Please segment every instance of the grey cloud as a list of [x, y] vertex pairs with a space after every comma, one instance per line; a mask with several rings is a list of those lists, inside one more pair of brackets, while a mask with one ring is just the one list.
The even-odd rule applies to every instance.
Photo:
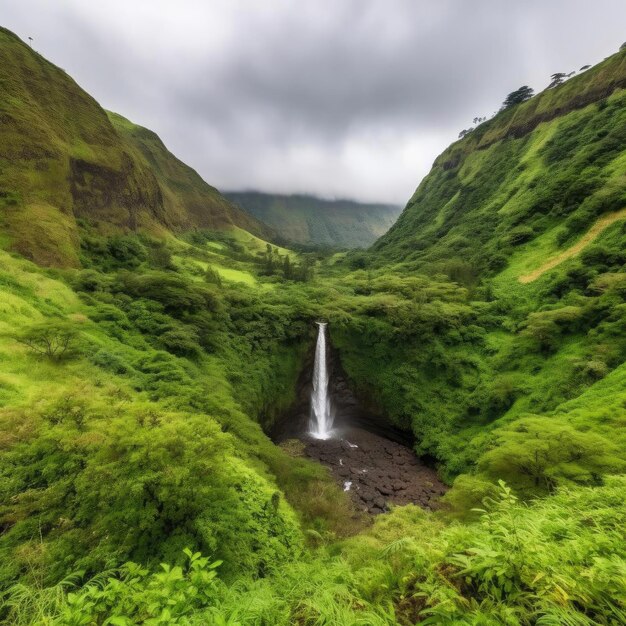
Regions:
[[95, 4], [74, 0], [0, 0], [0, 21], [23, 37], [34, 35], [38, 49], [69, 72], [105, 106], [155, 130], [178, 156], [196, 168], [209, 182], [223, 188], [257, 188], [284, 192], [301, 191], [374, 200], [405, 202], [435, 157], [474, 116], [493, 113], [507, 93], [525, 82], [540, 90], [553, 71], [567, 71], [599, 60], [619, 47], [626, 10], [622, 0], [597, 0], [592, 9], [584, 0], [522, 0], [514, 4], [497, 0], [344, 0], [288, 1], [222, 0], [204, 1], [118, 0]]

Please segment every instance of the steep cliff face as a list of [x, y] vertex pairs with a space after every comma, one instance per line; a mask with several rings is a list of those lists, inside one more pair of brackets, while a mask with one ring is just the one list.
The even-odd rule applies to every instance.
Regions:
[[148, 129], [134, 124], [120, 115], [108, 111], [109, 119], [118, 133], [129, 145], [129, 150], [135, 153], [138, 160], [154, 174], [162, 193], [161, 203], [164, 208], [163, 221], [175, 229], [181, 224], [188, 227], [193, 226], [212, 229], [226, 229], [232, 226], [237, 226], [264, 238], [272, 238], [273, 232], [253, 216], [247, 213], [202, 179], [200, 175], [170, 152], [156, 133]]
[[555, 88], [549, 89], [521, 104], [503, 111], [453, 144], [436, 159], [429, 175], [423, 180], [395, 225], [374, 246], [379, 262], [401, 261], [421, 270], [446, 273], [453, 278], [470, 282], [483, 272], [497, 273], [523, 251], [541, 247], [543, 255], [557, 254], [566, 249], [601, 217], [626, 208], [626, 51], [622, 51]]
[[183, 230], [195, 227], [222, 229], [235, 225], [262, 236], [267, 235], [267, 229], [228, 201], [196, 173], [171, 154], [156, 135], [104, 110], [61, 69], [48, 62], [8, 30], [0, 28], [0, 224], [11, 248], [44, 265], [71, 266], [79, 265], [77, 219], [88, 220], [105, 229]]

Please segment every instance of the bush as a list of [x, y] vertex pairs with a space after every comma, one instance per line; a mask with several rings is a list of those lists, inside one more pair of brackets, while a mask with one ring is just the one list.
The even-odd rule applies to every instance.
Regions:
[[520, 226], [511, 230], [508, 235], [507, 240], [510, 245], [516, 246], [526, 242], [530, 240], [534, 237], [535, 233], [531, 227], [525, 226]]
[[198, 337], [197, 333], [193, 330], [187, 327], [178, 327], [167, 331], [159, 337], [159, 342], [167, 351], [179, 356], [195, 357], [199, 354]]
[[106, 276], [95, 270], [90, 269], [86, 269], [81, 271], [77, 272], [72, 282], [74, 289], [78, 291], [91, 292], [101, 291], [105, 289], [108, 284], [108, 281]]
[[104, 349], [99, 349], [91, 358], [92, 362], [99, 367], [116, 374], [126, 374], [132, 371], [133, 368], [120, 356], [117, 355]]

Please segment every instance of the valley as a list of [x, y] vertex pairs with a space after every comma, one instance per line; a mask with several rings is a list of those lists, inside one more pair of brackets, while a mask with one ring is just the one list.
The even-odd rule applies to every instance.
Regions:
[[0, 29], [0, 431], [0, 621], [17, 625], [165, 624], [227, 626], [478, 624], [611, 626], [626, 622], [625, 552], [626, 502], [626, 223], [626, 48], [563, 83], [497, 113], [443, 151], [391, 229], [368, 248], [338, 251], [292, 245], [222, 194], [171, 153], [156, 134], [104, 109], [68, 76], [8, 30]]

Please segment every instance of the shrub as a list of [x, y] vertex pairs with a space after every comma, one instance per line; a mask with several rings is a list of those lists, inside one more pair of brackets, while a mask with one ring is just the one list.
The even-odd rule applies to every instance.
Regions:
[[89, 292], [103, 291], [108, 283], [107, 277], [96, 270], [90, 269], [86, 269], [77, 272], [72, 282], [73, 287], [78, 291]]
[[188, 327], [178, 327], [167, 331], [159, 337], [159, 341], [164, 348], [173, 354], [180, 356], [184, 356], [195, 357], [199, 352], [198, 341], [199, 341], [197, 333]]
[[525, 226], [520, 226], [511, 230], [507, 238], [509, 244], [516, 246], [526, 242], [530, 240], [534, 237], [534, 231], [531, 227]]
[[108, 371], [118, 374], [126, 374], [132, 371], [132, 367], [121, 357], [105, 349], [100, 349], [91, 357], [91, 361], [96, 365]]

